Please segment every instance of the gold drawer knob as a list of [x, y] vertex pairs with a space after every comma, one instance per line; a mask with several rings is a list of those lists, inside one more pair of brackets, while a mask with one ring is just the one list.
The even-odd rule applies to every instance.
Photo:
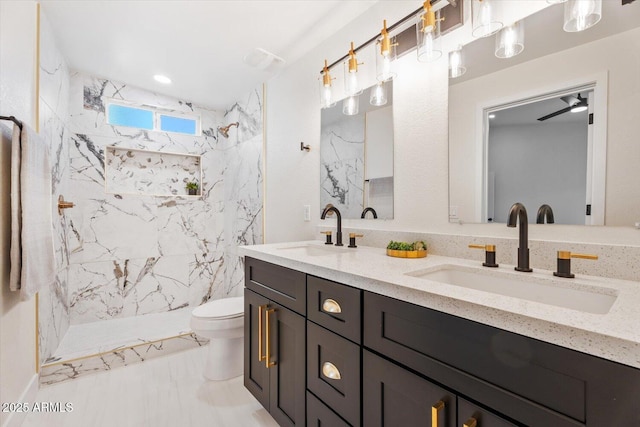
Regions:
[[326, 377], [333, 380], [339, 380], [341, 379], [341, 375], [338, 369], [333, 363], [329, 362], [325, 362], [322, 366], [322, 374]]
[[330, 299], [325, 299], [322, 305], [322, 309], [324, 312], [337, 314], [342, 312], [341, 307], [339, 303], [333, 299], [328, 298]]

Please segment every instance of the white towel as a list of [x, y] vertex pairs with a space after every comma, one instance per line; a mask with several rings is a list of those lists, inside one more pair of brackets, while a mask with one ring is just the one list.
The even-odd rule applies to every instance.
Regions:
[[[15, 232], [14, 221], [12, 217], [12, 263], [14, 259], [14, 249], [21, 252], [21, 272], [18, 283], [23, 301], [28, 299], [41, 289], [50, 285], [55, 279], [55, 256], [52, 225], [51, 168], [49, 157], [49, 148], [41, 138], [31, 129], [23, 125], [21, 144], [16, 144], [14, 132], [14, 140], [12, 152], [12, 166], [19, 163], [19, 173], [20, 177], [19, 190], [14, 193], [14, 180], [12, 180], [12, 214], [14, 210], [14, 199], [16, 203], [16, 208], [21, 214], [16, 223], [20, 227], [19, 238], [14, 242]], [[20, 156], [14, 155], [16, 145], [20, 148]], [[12, 264], [11, 279], [14, 279], [14, 268], [19, 269]], [[18, 173], [12, 169], [12, 179]]]
[[11, 177], [10, 181], [11, 195], [11, 247], [10, 256], [11, 260], [10, 279], [10, 290], [17, 291], [20, 289], [20, 280], [22, 264], [21, 255], [22, 257], [21, 242], [21, 207], [20, 184], [21, 149], [20, 138], [21, 132], [19, 127], [14, 124], [13, 129], [11, 151]]

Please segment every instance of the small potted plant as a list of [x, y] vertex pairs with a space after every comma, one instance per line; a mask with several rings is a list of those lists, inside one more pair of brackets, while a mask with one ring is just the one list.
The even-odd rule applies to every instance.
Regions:
[[422, 258], [427, 256], [427, 249], [426, 244], [422, 241], [417, 241], [413, 243], [399, 242], [391, 241], [387, 247], [387, 255], [389, 256], [403, 258]]
[[198, 195], [199, 184], [194, 180], [195, 181], [190, 181], [186, 183], [186, 188], [188, 192], [189, 195]]

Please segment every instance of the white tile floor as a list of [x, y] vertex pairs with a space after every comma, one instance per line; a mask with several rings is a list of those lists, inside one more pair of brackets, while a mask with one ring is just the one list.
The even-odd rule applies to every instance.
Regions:
[[42, 387], [37, 394], [36, 402], [65, 403], [73, 404], [73, 412], [29, 413], [22, 427], [100, 427], [104, 426], [157, 427], [169, 426], [174, 427], [251, 427], [255, 426], [276, 427], [277, 423], [270, 416], [244, 387], [242, 377], [220, 382], [206, 381], [202, 375], [207, 348], [203, 347], [172, 354], [167, 356], [54, 385]]

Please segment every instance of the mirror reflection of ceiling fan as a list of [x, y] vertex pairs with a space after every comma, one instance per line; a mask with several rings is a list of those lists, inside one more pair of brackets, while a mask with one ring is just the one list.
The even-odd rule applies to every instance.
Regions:
[[564, 96], [560, 98], [563, 101], [568, 104], [568, 107], [562, 109], [549, 114], [537, 119], [539, 121], [543, 121], [565, 113], [570, 112], [575, 113], [587, 110], [588, 106], [587, 99], [582, 97], [578, 92], [577, 96], [571, 95]]

